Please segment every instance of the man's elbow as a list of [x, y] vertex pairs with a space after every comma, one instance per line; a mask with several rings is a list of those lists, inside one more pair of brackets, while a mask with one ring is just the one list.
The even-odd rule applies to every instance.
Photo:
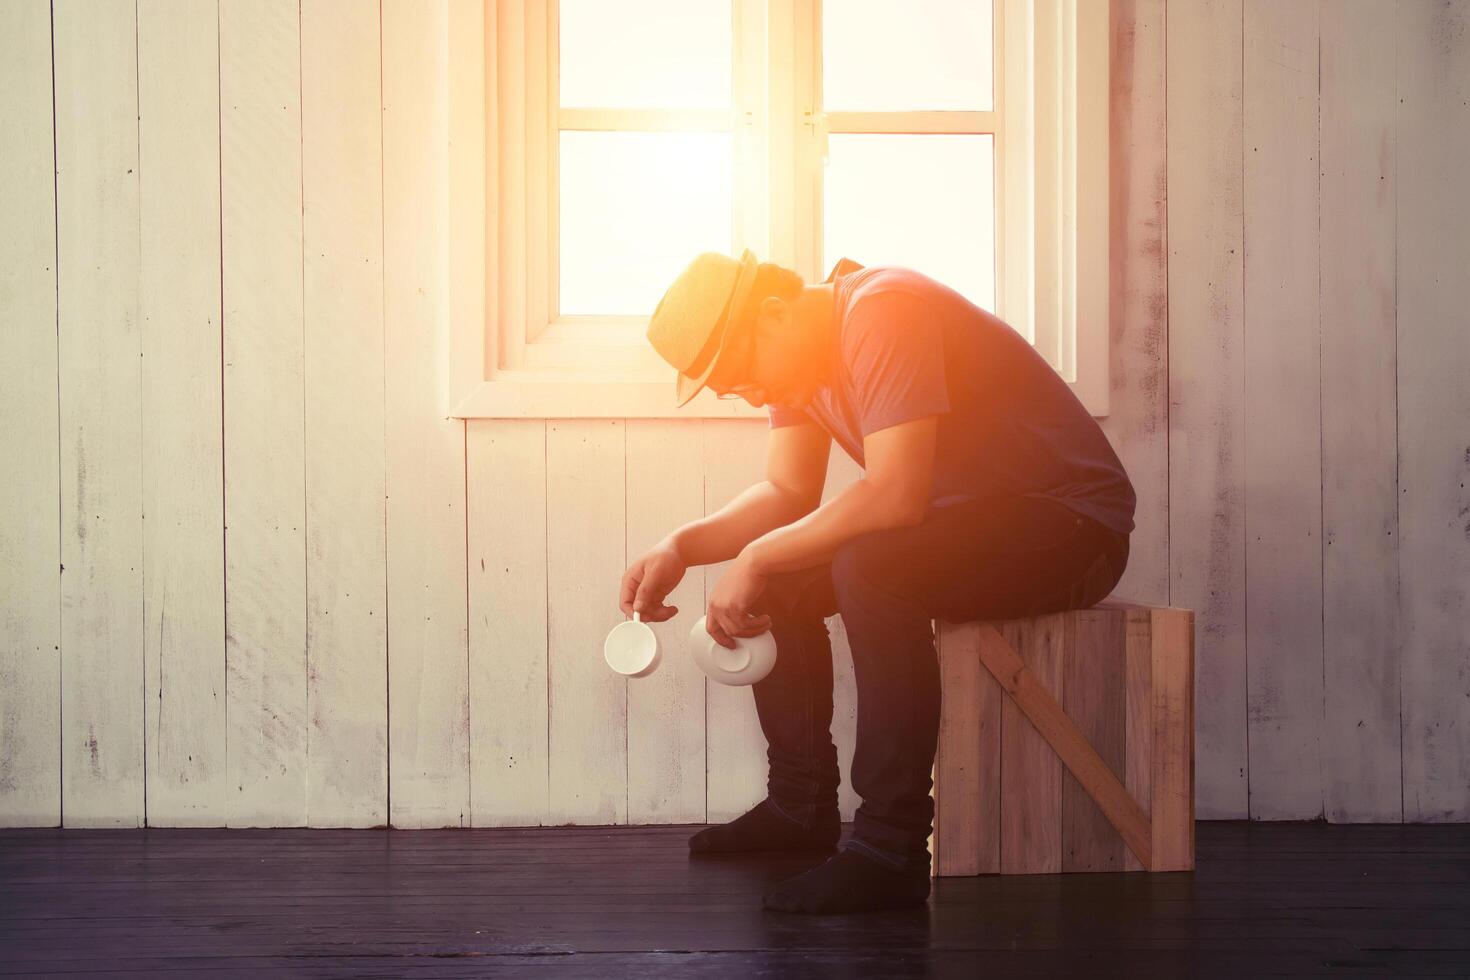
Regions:
[[785, 500], [788, 507], [786, 524], [792, 523], [803, 518], [820, 507], [822, 502], [820, 493], [816, 494], [804, 493], [772, 483], [781, 493]]

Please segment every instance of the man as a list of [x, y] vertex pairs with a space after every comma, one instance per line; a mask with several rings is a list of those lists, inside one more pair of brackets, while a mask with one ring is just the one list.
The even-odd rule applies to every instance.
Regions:
[[[748, 249], [738, 261], [714, 252], [697, 256], [665, 293], [648, 326], [649, 341], [676, 369], [679, 406], [704, 387], [769, 409], [767, 476], [714, 514], [675, 530], [624, 572], [620, 601], [624, 613], [657, 623], [679, 611], [661, 602], [690, 566], [733, 559], [707, 600], [707, 630], [721, 645], [771, 629], [779, 651], [774, 669], [751, 689], [769, 749], [768, 796], [744, 815], [691, 837], [693, 852], [833, 848], [840, 837], [837, 755], [831, 739], [832, 665], [825, 616], [841, 613], [851, 649], [860, 707], [851, 784], [862, 799], [846, 846], [819, 866], [775, 886], [763, 898], [767, 908], [822, 913], [923, 904], [931, 891], [932, 775], [942, 694], [931, 620], [1001, 619], [1090, 606], [1110, 593], [1125, 569], [1135, 504], [1132, 484], [1097, 424], [1045, 359], [1009, 325], [945, 285], [909, 268], [839, 261], [823, 283], [808, 286], [792, 270], [758, 261]], [[833, 439], [865, 469], [862, 478], [821, 504], [830, 447]]]

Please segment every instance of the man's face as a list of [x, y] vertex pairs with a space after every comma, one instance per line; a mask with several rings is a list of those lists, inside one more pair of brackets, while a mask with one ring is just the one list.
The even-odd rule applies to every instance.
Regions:
[[754, 323], [733, 340], [735, 345], [722, 359], [709, 379], [709, 386], [718, 393], [737, 390], [746, 401], [757, 407], [770, 403], [791, 407], [803, 407], [820, 384], [819, 367], [808, 326], [795, 318], [790, 304], [776, 297], [768, 297], [763, 301]]

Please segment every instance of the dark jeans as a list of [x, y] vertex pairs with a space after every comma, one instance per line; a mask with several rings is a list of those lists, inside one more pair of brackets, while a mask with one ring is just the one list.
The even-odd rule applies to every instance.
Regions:
[[1129, 538], [1048, 500], [1019, 497], [954, 503], [930, 508], [921, 524], [862, 533], [843, 542], [829, 563], [772, 575], [752, 612], [770, 614], [778, 655], [773, 671], [752, 687], [760, 724], [768, 743], [768, 795], [777, 808], [810, 826], [816, 812], [836, 807], [840, 772], [830, 729], [833, 710], [832, 657], [825, 617], [840, 612], [849, 639], [858, 699], [856, 743], [851, 768], [852, 786], [861, 799], [848, 845], [897, 867], [928, 864], [927, 842], [933, 827], [932, 771], [939, 729], [941, 689], [932, 618], [953, 622], [1005, 619], [1091, 606], [1108, 595], [1124, 572]]

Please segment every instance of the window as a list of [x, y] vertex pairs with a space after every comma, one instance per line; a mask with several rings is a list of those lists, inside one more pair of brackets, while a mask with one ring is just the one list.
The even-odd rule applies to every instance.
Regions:
[[1095, 416], [1106, 414], [1108, 381], [1108, 0], [488, 0], [465, 0], [451, 5], [449, 46], [451, 250], [448, 414], [457, 417], [766, 417], [766, 410], [703, 392], [682, 409], [674, 409], [674, 371], [646, 343], [646, 320], [666, 286], [698, 251], [753, 252], [819, 282], [843, 254], [864, 264], [908, 264], [958, 289], [1020, 330], [1063, 375]]

